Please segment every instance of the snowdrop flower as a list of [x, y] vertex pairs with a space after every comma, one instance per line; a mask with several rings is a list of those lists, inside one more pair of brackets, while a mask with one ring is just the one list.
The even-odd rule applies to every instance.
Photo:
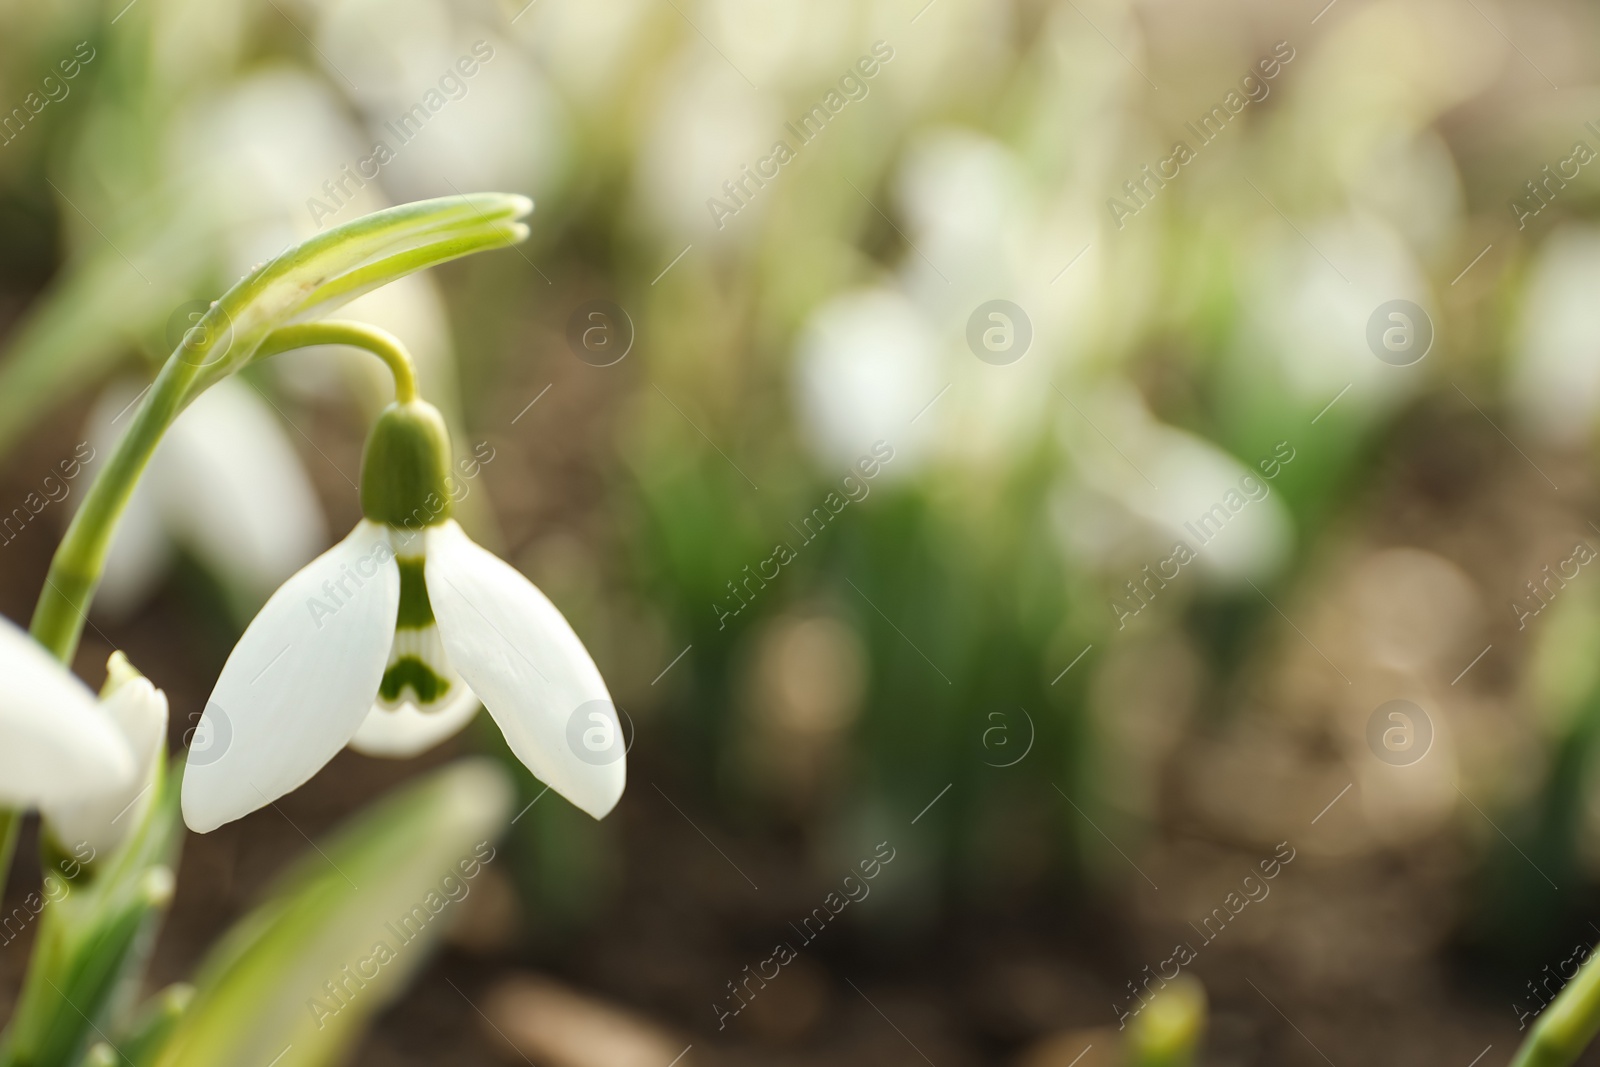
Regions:
[[1540, 247], [1531, 270], [1526, 295], [1512, 339], [1514, 358], [1510, 370], [1509, 391], [1521, 423], [1548, 443], [1570, 447], [1580, 445], [1592, 432], [1600, 406], [1600, 326], [1593, 315], [1592, 294], [1600, 276], [1600, 230], [1568, 225], [1554, 232]]
[[527, 9], [527, 17], [516, 17], [509, 29], [530, 47], [542, 70], [548, 71], [563, 96], [587, 107], [600, 107], [624, 88], [628, 77], [646, 63], [639, 53], [653, 36], [649, 19], [650, 0], [593, 0], [585, 4], [541, 5]]
[[870, 288], [839, 294], [813, 312], [797, 344], [794, 389], [807, 442], [818, 461], [831, 466], [848, 466], [880, 439], [892, 442], [899, 458], [892, 471], [898, 478], [924, 466], [938, 446], [937, 408], [924, 420], [917, 416], [941, 391], [939, 339], [917, 306], [896, 289]]
[[1418, 374], [1402, 375], [1374, 356], [1365, 339], [1369, 321], [1380, 304], [1402, 297], [1426, 308], [1436, 307], [1428, 283], [1410, 248], [1391, 226], [1370, 214], [1354, 211], [1309, 229], [1309, 243], [1270, 218], [1270, 234], [1242, 268], [1240, 288], [1247, 296], [1245, 350], [1282, 375], [1288, 402], [1316, 411], [1347, 387], [1352, 387], [1351, 398], [1370, 419], [1399, 407], [1422, 383]]
[[1021, 292], [1032, 273], [1046, 273], [1046, 266], [1032, 262], [1033, 244], [1039, 240], [1041, 225], [1038, 200], [1020, 160], [1001, 142], [962, 128], [937, 128], [919, 136], [909, 147], [895, 175], [896, 199], [916, 243], [903, 268], [907, 288], [932, 317], [945, 318], [960, 326], [972, 307], [996, 293], [1019, 299], [1034, 294]]
[[143, 816], [134, 806], [150, 802], [149, 781], [159, 763], [166, 735], [167, 705], [165, 695], [134, 670], [119, 652], [108, 663], [108, 681], [101, 700], [10, 620], [0, 619], [0, 666], [9, 681], [0, 703], [0, 804], [19, 809], [39, 808], [58, 840], [74, 847], [85, 842], [98, 854], [113, 849]]
[[[726, 244], [755, 241], [761, 229], [751, 222], [767, 212], [774, 199], [773, 190], [756, 191], [753, 197], [732, 199], [722, 185], [740, 179], [743, 169], [774, 152], [774, 133], [786, 121], [779, 102], [771, 93], [753, 92], [730, 67], [704, 64], [695, 52], [684, 52], [662, 78], [663, 86], [651, 102], [652, 112], [638, 132], [635, 195], [643, 212], [663, 231], [690, 240]], [[714, 208], [714, 202], [736, 210], [732, 216]]]
[[[137, 609], [166, 571], [175, 543], [182, 543], [197, 555], [212, 573], [234, 580], [259, 604], [266, 594], [327, 544], [326, 524], [313, 486], [275, 411], [250, 387], [230, 377], [201, 395], [172, 426], [157, 450], [140, 485], [135, 490], [112, 544], [95, 607], [113, 617], [125, 617]], [[109, 456], [132, 419], [132, 389], [111, 388], [91, 414], [88, 435], [97, 455]]]
[[[1092, 392], [1082, 391], [1081, 408], [1101, 414], [1096, 422], [1113, 436], [1104, 438], [1080, 416], [1068, 411], [1061, 419], [1063, 440], [1080, 480], [1139, 519], [1149, 544], [1137, 551], [1170, 550], [1179, 540], [1188, 546], [1203, 573], [1223, 586], [1270, 578], [1288, 558], [1295, 538], [1292, 515], [1263, 473], [1267, 468], [1252, 469], [1208, 440], [1161, 422], [1147, 409], [1137, 391], [1123, 381], [1110, 380]], [[1114, 559], [1126, 557], [1131, 538], [1140, 536], [1129, 529], [1102, 540]], [[1279, 465], [1293, 460], [1293, 450], [1275, 457]], [[1070, 545], [1074, 534], [1063, 535]]]
[[409, 756], [459, 731], [483, 702], [518, 758], [538, 777], [596, 819], [608, 813], [620, 798], [625, 782], [622, 739], [614, 707], [599, 672], [573, 630], [546, 597], [516, 570], [471, 541], [452, 518], [449, 438], [437, 408], [407, 397], [386, 408], [374, 425], [363, 460], [361, 499], [364, 518], [346, 538], [289, 579], [263, 607], [227, 660], [190, 749], [182, 797], [185, 821], [196, 832], [207, 832], [263, 806], [304, 783], [347, 744], [371, 755]]

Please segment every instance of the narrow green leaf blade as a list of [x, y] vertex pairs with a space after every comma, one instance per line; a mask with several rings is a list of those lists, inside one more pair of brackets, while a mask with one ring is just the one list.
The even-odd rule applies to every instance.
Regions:
[[484, 865], [494, 859], [492, 841], [506, 825], [513, 793], [504, 771], [489, 760], [467, 760], [434, 773], [367, 810], [298, 863], [261, 905], [239, 922], [219, 944], [196, 978], [194, 999], [159, 1055], [145, 1062], [162, 1067], [213, 1067], [218, 1064], [274, 1063], [276, 1067], [312, 1067], [337, 1062], [373, 1014], [399, 992], [458, 910]]

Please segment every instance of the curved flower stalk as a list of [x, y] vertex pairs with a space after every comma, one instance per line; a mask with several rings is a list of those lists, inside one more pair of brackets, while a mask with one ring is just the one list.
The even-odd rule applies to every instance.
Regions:
[[348, 743], [370, 755], [411, 756], [459, 730], [483, 701], [515, 754], [537, 777], [597, 819], [608, 813], [620, 798], [625, 779], [620, 727], [603, 679], [578, 637], [550, 601], [520, 573], [471, 541], [451, 517], [450, 446], [442, 418], [433, 406], [415, 397], [409, 377], [397, 376], [397, 401], [378, 418], [366, 447], [360, 488], [364, 518], [343, 541], [299, 572], [273, 595], [231, 653], [201, 720], [183, 788], [183, 813], [190, 828], [204, 833], [255, 810], [303, 784]]

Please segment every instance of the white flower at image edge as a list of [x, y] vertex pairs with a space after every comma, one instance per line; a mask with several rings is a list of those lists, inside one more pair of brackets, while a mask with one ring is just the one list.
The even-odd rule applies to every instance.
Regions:
[[599, 671], [565, 618], [526, 577], [469, 539], [453, 519], [414, 531], [364, 518], [344, 540], [288, 579], [252, 622], [224, 665], [190, 751], [181, 797], [186, 824], [205, 833], [267, 804], [304, 783], [348, 744], [367, 755], [404, 757], [416, 754], [459, 731], [483, 702], [512, 751], [536, 776], [594, 818], [603, 818], [619, 801], [625, 782], [622, 736], [613, 705]]
[[0, 664], [9, 682], [0, 701], [0, 804], [17, 809], [39, 808], [58, 841], [72, 848], [85, 843], [97, 854], [107, 853], [143, 820], [143, 808], [151, 801], [150, 779], [164, 750], [168, 713], [166, 696], [132, 668], [119, 652], [109, 661], [106, 694], [100, 699], [31, 637], [8, 620], [0, 619]]

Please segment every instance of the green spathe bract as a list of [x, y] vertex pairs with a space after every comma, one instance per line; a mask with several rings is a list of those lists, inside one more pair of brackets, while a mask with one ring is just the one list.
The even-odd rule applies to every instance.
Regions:
[[360, 489], [361, 510], [368, 519], [399, 529], [413, 531], [445, 521], [451, 515], [450, 472], [450, 442], [443, 418], [434, 406], [422, 400], [391, 404], [378, 416], [365, 446]]

